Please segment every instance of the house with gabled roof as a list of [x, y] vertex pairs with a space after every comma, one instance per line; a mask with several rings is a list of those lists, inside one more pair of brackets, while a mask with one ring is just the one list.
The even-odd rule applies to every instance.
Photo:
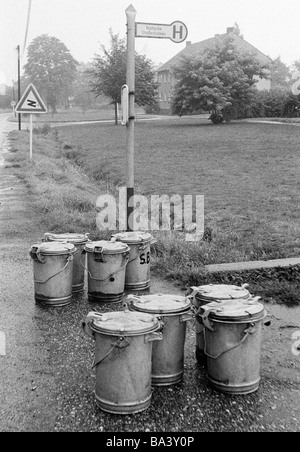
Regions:
[[[263, 64], [269, 65], [272, 63], [272, 59], [264, 54], [245, 40], [241, 35], [236, 33], [235, 27], [227, 28], [227, 33], [216, 35], [216, 36], [194, 44], [190, 41], [186, 41], [186, 47], [167, 62], [158, 68], [158, 92], [160, 104], [160, 109], [164, 111], [170, 111], [173, 91], [176, 81], [172, 75], [172, 68], [180, 64], [181, 57], [187, 57], [204, 53], [205, 50], [215, 46], [217, 40], [220, 41], [224, 40], [229, 37], [231, 38], [233, 43], [237, 48], [252, 54]], [[258, 79], [256, 86], [258, 90], [271, 90], [271, 80], [263, 79], [257, 77]]]

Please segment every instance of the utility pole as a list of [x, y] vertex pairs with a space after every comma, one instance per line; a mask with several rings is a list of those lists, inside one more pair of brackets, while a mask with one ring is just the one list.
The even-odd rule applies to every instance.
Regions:
[[[18, 56], [18, 102], [20, 101], [21, 97], [21, 75], [20, 58], [20, 45], [17, 46]], [[21, 115], [19, 112], [18, 117], [19, 131], [21, 131]]]
[[134, 208], [134, 136], [135, 114], [135, 25], [136, 11], [132, 4], [126, 9], [127, 23], [127, 73], [126, 80], [129, 92], [129, 119], [126, 128], [127, 163], [127, 231], [133, 231], [133, 220], [132, 215]]

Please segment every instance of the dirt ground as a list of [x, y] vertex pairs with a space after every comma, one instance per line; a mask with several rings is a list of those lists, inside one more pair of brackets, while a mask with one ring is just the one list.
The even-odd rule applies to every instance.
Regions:
[[[131, 416], [108, 415], [96, 407], [94, 398], [95, 376], [92, 366], [94, 343], [81, 331], [81, 322], [90, 310], [108, 308], [89, 304], [86, 293], [75, 296], [71, 305], [63, 308], [42, 308], [34, 302], [32, 262], [29, 256], [30, 245], [40, 241], [45, 232], [24, 185], [14, 176], [14, 169], [5, 164], [5, 147], [2, 142], [3, 159], [0, 168], [0, 239], [1, 249], [0, 272], [0, 331], [6, 336], [6, 354], [0, 357], [0, 431], [51, 432], [71, 431], [76, 432], [138, 432], [277, 431], [300, 432], [300, 355], [292, 354], [293, 346], [300, 337], [300, 308], [289, 309], [276, 305], [265, 305], [272, 321], [271, 326], [264, 328], [261, 365], [261, 383], [259, 391], [247, 396], [229, 396], [213, 390], [208, 384], [205, 369], [195, 361], [195, 335], [193, 323], [189, 324], [185, 350], [185, 375], [183, 383], [169, 388], [154, 388], [151, 407], [145, 412]], [[181, 288], [152, 275], [151, 293], [183, 293]]]

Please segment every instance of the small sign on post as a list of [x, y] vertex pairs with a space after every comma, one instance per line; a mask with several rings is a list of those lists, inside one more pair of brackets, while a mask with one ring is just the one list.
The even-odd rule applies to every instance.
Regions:
[[186, 40], [188, 34], [188, 30], [186, 26], [182, 21], [176, 21], [169, 25], [167, 24], [140, 23], [136, 23], [136, 37], [152, 38], [165, 39], [169, 39], [176, 43], [181, 43]]
[[15, 109], [16, 103], [17, 102], [13, 101], [11, 102], [11, 106], [13, 110], [14, 117], [16, 117]]
[[30, 114], [30, 160], [34, 159], [33, 158], [33, 144], [32, 146], [33, 140], [33, 114], [38, 114], [47, 113], [47, 108], [37, 90], [33, 84], [30, 84], [25, 91], [23, 95], [15, 108], [15, 112], [20, 114], [21, 113], [25, 113]]
[[129, 89], [127, 85], [123, 85], [121, 95], [121, 124], [124, 126], [126, 126], [128, 122], [129, 118]]

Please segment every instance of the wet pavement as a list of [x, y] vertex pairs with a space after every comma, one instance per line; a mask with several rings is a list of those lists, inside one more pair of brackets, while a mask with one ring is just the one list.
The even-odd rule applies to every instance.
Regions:
[[[90, 310], [104, 311], [121, 309], [121, 305], [101, 305], [88, 303], [86, 290], [83, 294], [74, 296], [71, 305], [61, 308], [42, 308], [34, 302], [34, 294], [32, 264], [28, 253], [30, 246], [42, 238], [44, 231], [25, 186], [14, 174], [14, 169], [4, 162], [0, 168], [0, 241], [1, 249], [0, 272], [0, 330], [6, 337], [6, 354], [0, 357], [0, 431], [15, 431], [134, 432], [271, 431], [300, 431], [300, 357], [293, 354], [297, 333], [300, 340], [300, 309], [289, 309], [278, 306], [267, 306], [272, 320], [271, 326], [265, 328], [262, 349], [261, 385], [258, 392], [247, 396], [229, 396], [213, 390], [208, 384], [205, 368], [196, 363], [194, 325], [189, 323], [185, 352], [185, 375], [183, 383], [167, 388], [154, 388], [151, 407], [146, 411], [137, 415], [123, 416], [106, 414], [97, 408], [94, 399], [95, 373], [92, 369], [94, 342], [82, 333], [81, 322]], [[182, 293], [181, 289], [152, 275], [151, 293]], [[0, 115], [0, 137], [3, 132], [2, 119]], [[4, 139], [4, 157], [8, 147]]]

